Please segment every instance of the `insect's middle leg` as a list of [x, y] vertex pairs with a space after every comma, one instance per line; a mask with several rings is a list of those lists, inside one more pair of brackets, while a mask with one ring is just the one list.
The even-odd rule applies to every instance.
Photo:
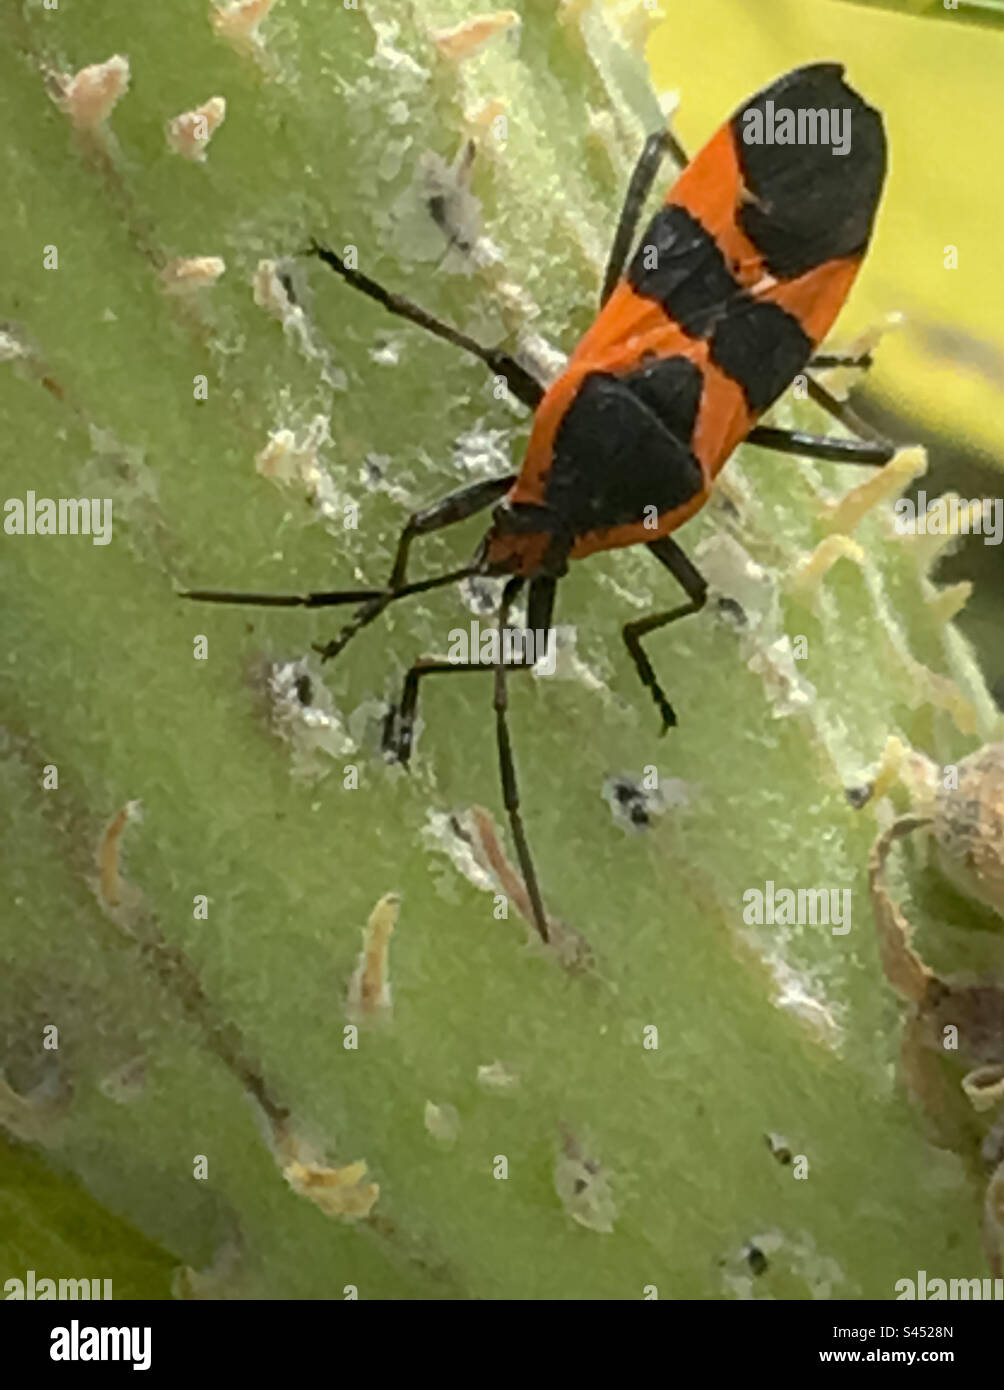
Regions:
[[600, 300], [600, 308], [604, 306], [616, 287], [632, 250], [639, 220], [665, 155], [669, 152], [681, 170], [688, 162], [685, 151], [669, 130], [665, 129], [654, 133], [647, 138], [630, 178], [606, 268]]
[[663, 723], [662, 733], [677, 723], [675, 712], [660, 685], [641, 643], [642, 637], [670, 623], [699, 611], [706, 603], [708, 586], [707, 582], [676, 542], [669, 537], [664, 537], [648, 544], [648, 549], [672, 573], [689, 597], [689, 603], [626, 624], [623, 629], [623, 637], [639, 678], [649, 690], [661, 714]]
[[380, 304], [387, 311], [419, 326], [443, 340], [478, 358], [496, 375], [504, 377], [509, 391], [534, 411], [544, 395], [544, 387], [510, 355], [499, 349], [485, 347], [455, 327], [440, 320], [407, 298], [390, 291], [368, 276], [350, 267], [331, 248], [313, 239], [305, 254], [315, 255], [345, 280], [349, 285]]
[[807, 389], [810, 398], [852, 433], [863, 439], [888, 446], [890, 453], [895, 452], [895, 446], [880, 433], [865, 421], [846, 403], [835, 396], [810, 374], [807, 378]]

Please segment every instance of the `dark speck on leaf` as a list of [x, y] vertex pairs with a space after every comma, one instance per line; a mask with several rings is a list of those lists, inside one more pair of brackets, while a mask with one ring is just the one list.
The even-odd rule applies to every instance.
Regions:
[[277, 271], [277, 278], [283, 289], [290, 304], [296, 306], [298, 302], [289, 271], [281, 269]]
[[745, 612], [737, 600], [727, 596], [720, 596], [717, 602], [718, 611], [720, 616], [728, 620], [738, 627], [746, 627], [748, 622]]
[[864, 784], [845, 788], [845, 796], [849, 804], [855, 809], [860, 809], [867, 804], [871, 797], [873, 789], [872, 784]]

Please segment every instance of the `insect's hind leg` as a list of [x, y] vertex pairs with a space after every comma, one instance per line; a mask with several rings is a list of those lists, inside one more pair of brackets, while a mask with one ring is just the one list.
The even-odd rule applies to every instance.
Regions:
[[896, 453], [896, 446], [890, 442], [813, 435], [802, 432], [767, 426], [756, 426], [746, 437], [745, 443], [779, 452], [834, 462], [881, 467], [888, 463]]
[[[816, 435], [768, 426], [756, 426], [748, 434], [745, 442], [783, 452], [829, 461], [877, 466], [883, 466], [893, 458], [898, 446], [864, 421], [849, 405], [834, 395], [811, 375], [806, 375], [807, 390], [811, 399], [857, 437], [852, 439]], [[809, 360], [808, 369], [855, 368], [866, 370], [872, 365], [872, 353], [854, 354], [818, 354]]]
[[675, 712], [662, 689], [641, 643], [642, 637], [676, 620], [700, 611], [707, 601], [708, 584], [677, 543], [668, 536], [648, 543], [648, 549], [673, 575], [690, 599], [688, 603], [626, 624], [623, 629], [623, 638], [640, 679], [652, 695], [663, 721], [662, 733], [677, 723]]
[[866, 371], [870, 369], [874, 360], [871, 352], [857, 353], [821, 353], [812, 357], [807, 365], [809, 369], [818, 370], [828, 370], [840, 368]]
[[846, 402], [842, 401], [828, 390], [815, 378], [810, 375], [806, 377], [809, 397], [852, 433], [863, 439], [888, 446], [891, 454], [895, 451], [895, 445], [860, 417]]
[[638, 222], [665, 155], [669, 152], [680, 169], [684, 168], [688, 162], [685, 151], [669, 130], [665, 129], [651, 134], [647, 139], [630, 178], [607, 264], [600, 299], [600, 309], [606, 304], [623, 272], [634, 243]]
[[508, 388], [527, 407], [534, 411], [544, 395], [544, 387], [510, 355], [497, 349], [487, 348], [461, 331], [437, 318], [407, 298], [389, 291], [365, 274], [348, 266], [331, 248], [313, 239], [305, 254], [315, 255], [345, 280], [349, 285], [380, 304], [389, 312], [407, 320], [479, 359], [496, 375], [504, 377]]
[[[547, 918], [521, 815], [517, 779], [508, 722], [507, 671], [533, 669], [527, 651], [522, 650], [518, 661], [494, 663], [494, 703], [499, 764], [504, 803], [537, 930], [544, 943], [549, 941]], [[428, 675], [492, 670], [492, 665], [478, 662], [453, 663], [434, 658], [419, 658], [407, 673], [400, 703], [389, 712], [384, 734], [384, 747], [405, 764], [410, 760], [420, 681]], [[548, 577], [531, 582], [527, 618], [529, 630], [550, 632], [556, 582]], [[516, 577], [507, 582], [500, 608], [498, 622], [500, 657], [504, 656], [504, 638], [510, 606], [525, 581]]]

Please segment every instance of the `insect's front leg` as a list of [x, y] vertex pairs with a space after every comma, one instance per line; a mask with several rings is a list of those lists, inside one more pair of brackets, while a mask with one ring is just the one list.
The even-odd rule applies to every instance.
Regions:
[[[431, 506], [415, 513], [410, 517], [399, 538], [393, 566], [384, 592], [366, 599], [336, 637], [327, 643], [315, 645], [323, 661], [333, 660], [357, 633], [377, 618], [391, 602], [407, 593], [419, 591], [421, 586], [407, 584], [407, 567], [411, 544], [418, 536], [426, 535], [467, 519], [497, 501], [510, 489], [517, 475], [512, 474], [504, 477], [482, 481], [455, 491]], [[464, 571], [429, 582], [430, 589], [440, 582], [446, 583], [463, 576]]]
[[671, 572], [688, 596], [689, 602], [674, 608], [626, 624], [622, 631], [624, 641], [639, 678], [651, 694], [662, 719], [662, 734], [677, 723], [675, 713], [658, 680], [641, 642], [642, 637], [681, 618], [700, 611], [706, 602], [708, 587], [707, 582], [675, 541], [667, 536], [648, 544], [648, 548], [655, 558]]

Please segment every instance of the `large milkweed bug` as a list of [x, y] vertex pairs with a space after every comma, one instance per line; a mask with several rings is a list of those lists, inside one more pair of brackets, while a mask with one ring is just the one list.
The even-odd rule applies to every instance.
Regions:
[[[882, 466], [895, 451], [809, 375], [808, 395], [862, 438], [823, 437], [757, 425], [758, 417], [808, 368], [869, 365], [868, 357], [813, 356], [838, 314], [866, 251], [885, 175], [886, 149], [882, 118], [846, 84], [839, 64], [821, 63], [794, 69], [748, 99], [691, 162], [667, 130], [649, 137], [629, 182], [603, 284], [599, 313], [558, 378], [547, 388], [505, 351], [488, 348], [373, 281], [316, 240], [308, 249], [351, 285], [393, 312], [482, 360], [535, 415], [521, 472], [464, 487], [410, 517], [401, 534], [390, 576], [381, 589], [283, 595], [197, 590], [184, 596], [205, 601], [309, 608], [360, 604], [338, 636], [316, 650], [328, 661], [392, 602], [475, 575], [508, 576], [497, 619], [501, 636], [516, 594], [527, 584], [528, 627], [549, 630], [557, 585], [571, 559], [642, 542], [685, 590], [686, 603], [626, 624], [622, 634], [636, 671], [656, 702], [665, 730], [677, 721], [644, 650], [641, 638], [705, 605], [708, 584], [671, 535], [706, 503], [715, 477], [740, 442], [830, 461]], [[548, 941], [548, 922], [521, 818], [507, 716], [506, 671], [530, 664], [502, 657], [493, 667], [497, 737], [504, 801], [538, 931]], [[464, 520], [491, 505], [493, 522], [468, 566], [414, 583], [405, 577], [412, 540]], [[487, 668], [422, 657], [412, 665], [385, 727], [384, 748], [407, 764], [422, 677]], [[669, 152], [683, 169], [629, 260], [637, 224], [663, 158]], [[815, 142], [823, 112], [850, 123], [846, 149]], [[793, 118], [782, 143], [771, 124], [782, 111]], [[758, 123], [770, 131], [761, 143], [748, 142]], [[813, 142], [791, 143], [801, 129]]]

